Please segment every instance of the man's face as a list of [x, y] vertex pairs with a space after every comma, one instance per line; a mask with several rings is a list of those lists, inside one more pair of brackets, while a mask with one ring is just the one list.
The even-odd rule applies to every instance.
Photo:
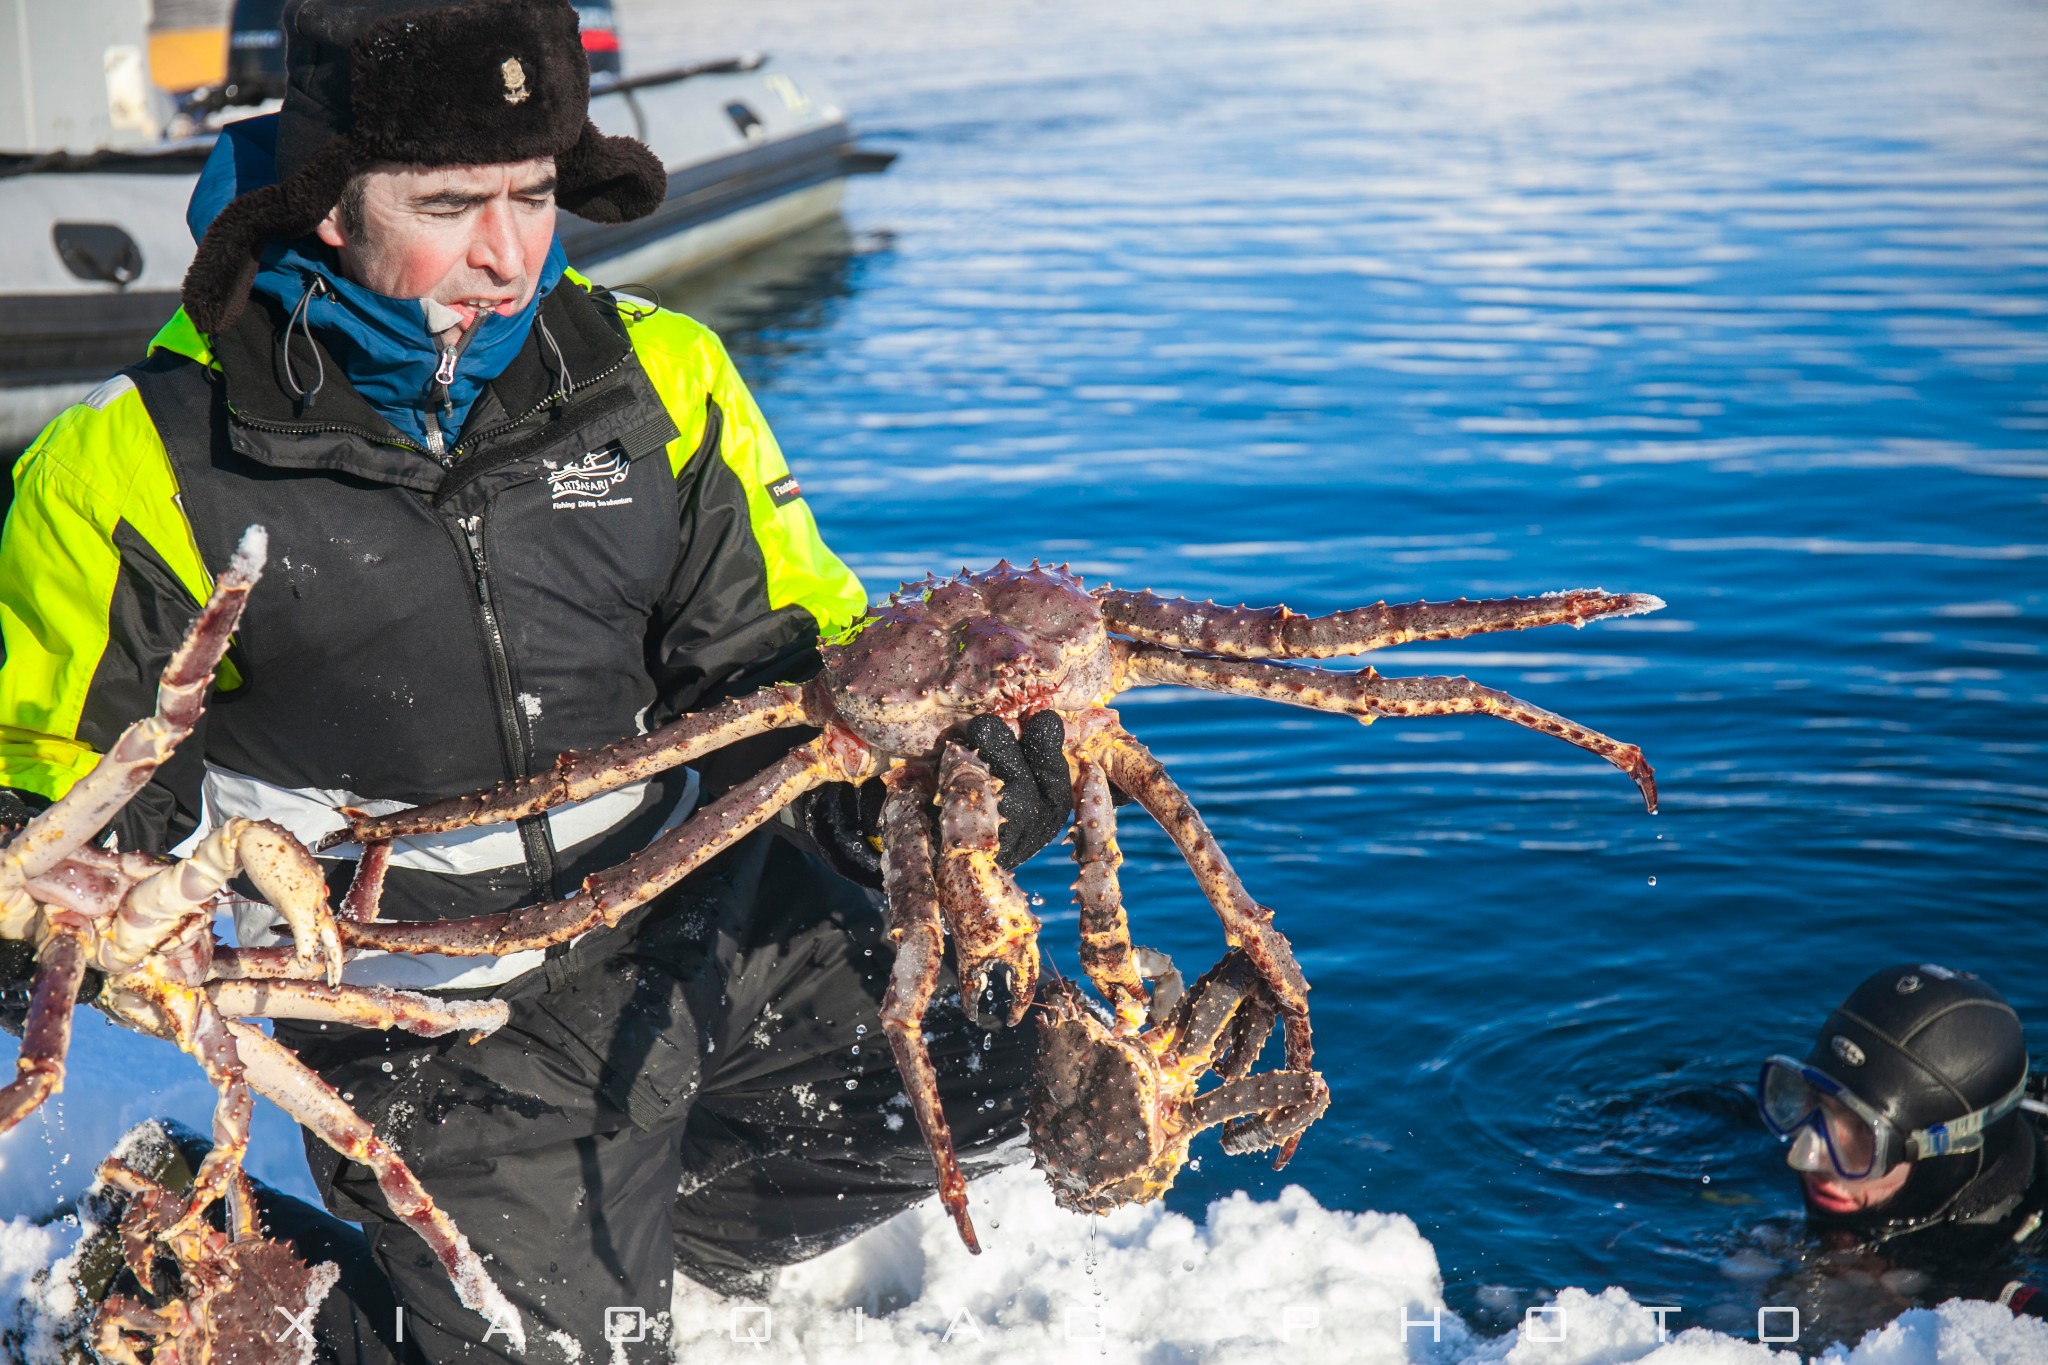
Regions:
[[482, 312], [515, 313], [531, 299], [555, 230], [555, 164], [551, 157], [520, 162], [466, 167], [383, 167], [366, 173], [359, 230], [351, 234], [339, 206], [318, 226], [317, 236], [338, 251], [345, 276], [375, 292], [397, 298], [430, 298], [455, 310], [467, 329]]
[[1801, 1125], [1786, 1154], [1786, 1163], [1799, 1173], [1809, 1208], [1838, 1217], [1879, 1208], [1899, 1192], [1910, 1176], [1913, 1163], [1905, 1160], [1884, 1174], [1855, 1179], [1842, 1176], [1836, 1166], [1836, 1159], [1852, 1170], [1874, 1167], [1876, 1138], [1869, 1124], [1856, 1112], [1832, 1096], [1818, 1096], [1819, 1121], [1826, 1127], [1826, 1138], [1811, 1121]]

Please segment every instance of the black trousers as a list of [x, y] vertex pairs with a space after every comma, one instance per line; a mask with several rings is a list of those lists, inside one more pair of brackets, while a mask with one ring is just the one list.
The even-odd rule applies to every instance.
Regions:
[[[570, 956], [512, 988], [510, 1024], [480, 1042], [281, 1023], [277, 1031], [395, 1145], [428, 1192], [467, 1236], [524, 1320], [530, 1360], [587, 1359], [667, 1361], [668, 1307], [675, 1269], [726, 1294], [764, 1293], [777, 1267], [812, 1257], [925, 1199], [934, 1187], [933, 1169], [877, 1021], [890, 960], [878, 896], [840, 878], [789, 842], [763, 831], [686, 881], [590, 962]], [[340, 1257], [345, 1276], [321, 1314], [320, 1354], [340, 1365], [515, 1360], [506, 1334], [463, 1307], [427, 1244], [390, 1215], [371, 1173], [307, 1135], [316, 1180], [336, 1217], [364, 1225], [369, 1255]], [[988, 1034], [964, 1020], [950, 973], [926, 1022], [953, 1136], [971, 1175], [1020, 1156], [1031, 1027]], [[288, 1210], [270, 1220], [280, 1236], [295, 1219]]]

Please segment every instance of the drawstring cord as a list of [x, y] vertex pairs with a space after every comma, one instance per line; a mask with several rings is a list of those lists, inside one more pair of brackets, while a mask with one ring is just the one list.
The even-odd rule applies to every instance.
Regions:
[[[282, 371], [286, 384], [299, 404], [302, 412], [311, 412], [318, 394], [324, 386], [324, 359], [311, 331], [309, 312], [310, 301], [317, 295], [324, 297], [328, 291], [324, 281], [318, 275], [310, 276], [307, 287], [289, 318], [282, 340]], [[298, 382], [293, 366], [291, 352], [291, 338], [294, 330], [303, 330], [316, 362], [316, 374], [311, 388], [307, 389]]]
[[558, 386], [553, 398], [557, 408], [565, 403], [573, 387], [573, 382], [563, 353], [548, 327], [541, 312], [536, 309], [534, 322], [547, 346], [553, 353], [559, 374]]

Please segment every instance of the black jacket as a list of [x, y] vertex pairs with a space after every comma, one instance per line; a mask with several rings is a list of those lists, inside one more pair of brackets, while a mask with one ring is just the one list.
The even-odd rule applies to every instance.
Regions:
[[[204, 727], [117, 823], [123, 846], [167, 850], [207, 816], [267, 815], [311, 841], [339, 803], [428, 801], [529, 773], [565, 750], [594, 748], [718, 696], [803, 672], [821, 631], [846, 625], [866, 604], [859, 581], [825, 546], [763, 419], [714, 336], [682, 316], [618, 305], [568, 281], [543, 303], [533, 337], [470, 412], [459, 447], [440, 458], [396, 433], [298, 333], [295, 372], [326, 375], [310, 403], [293, 398], [278, 368], [284, 320], [255, 305], [209, 348], [180, 316], [159, 337], [149, 358], [58, 418], [23, 459], [0, 553], [0, 785], [58, 797], [127, 724], [151, 710], [156, 676], [246, 526], [269, 529], [270, 565], [251, 599]], [[562, 891], [644, 843], [690, 795], [680, 774], [494, 835], [395, 857], [383, 909], [393, 919], [441, 918], [489, 912]]]

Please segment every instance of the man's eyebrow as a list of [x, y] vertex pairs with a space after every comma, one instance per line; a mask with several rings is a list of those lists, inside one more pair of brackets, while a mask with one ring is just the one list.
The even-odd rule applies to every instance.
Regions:
[[494, 193], [483, 193], [449, 189], [415, 197], [411, 203], [417, 208], [463, 209], [485, 203], [496, 197]]
[[[415, 197], [411, 202], [416, 209], [464, 209], [488, 202], [497, 196], [494, 192], [465, 191], [451, 188]], [[516, 198], [540, 198], [553, 194], [557, 188], [558, 176], [548, 175], [529, 184], [517, 187], [511, 192]]]

